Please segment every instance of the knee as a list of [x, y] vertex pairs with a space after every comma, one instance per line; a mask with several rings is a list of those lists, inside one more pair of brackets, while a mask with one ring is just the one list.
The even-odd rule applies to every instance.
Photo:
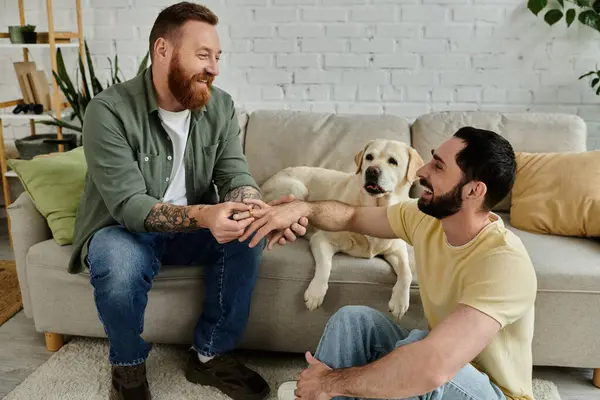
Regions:
[[149, 289], [158, 261], [150, 249], [134, 239], [133, 235], [122, 228], [110, 227], [97, 232], [90, 243], [88, 254], [88, 259], [90, 266], [90, 281], [96, 287], [101, 285], [103, 289], [101, 295], [108, 296], [116, 300], [121, 297], [127, 297], [129, 293], [141, 287]]
[[360, 305], [348, 305], [342, 307], [335, 313], [331, 317], [327, 325], [327, 329], [337, 329], [341, 327], [347, 328], [350, 327], [357, 329], [377, 324], [376, 323], [376, 319], [378, 318], [379, 312], [369, 307]]

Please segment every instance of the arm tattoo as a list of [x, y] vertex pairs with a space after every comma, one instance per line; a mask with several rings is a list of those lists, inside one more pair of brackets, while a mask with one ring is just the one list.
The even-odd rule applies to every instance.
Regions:
[[[190, 207], [174, 205], [167, 203], [158, 203], [152, 208], [145, 221], [145, 227], [147, 231], [162, 232], [187, 232], [197, 230], [201, 228], [200, 224], [196, 216], [200, 210], [204, 207], [203, 205], [197, 206], [199, 210], [194, 210]], [[192, 211], [192, 209], [194, 214], [190, 215]]]
[[227, 201], [238, 202], [243, 202], [244, 199], [250, 198], [257, 199], [261, 199], [261, 193], [255, 188], [251, 186], [244, 186], [238, 187], [233, 189], [224, 196], [223, 202], [229, 202]]

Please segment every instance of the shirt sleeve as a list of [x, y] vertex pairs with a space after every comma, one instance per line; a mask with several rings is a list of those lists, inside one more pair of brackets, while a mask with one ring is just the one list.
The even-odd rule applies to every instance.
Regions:
[[250, 173], [246, 158], [243, 152], [240, 139], [241, 131], [234, 105], [230, 98], [229, 116], [229, 120], [225, 127], [226, 130], [224, 142], [215, 163], [213, 171], [213, 180], [218, 189], [220, 199], [223, 199], [228, 192], [238, 187], [245, 186], [251, 186], [260, 190], [257, 184]]
[[86, 109], [86, 113], [82, 130], [82, 138], [88, 173], [95, 184], [112, 217], [119, 223], [131, 231], [138, 232], [145, 232], [145, 220], [150, 211], [159, 200], [148, 195], [146, 184], [137, 162], [136, 155], [126, 139], [122, 122], [112, 107], [103, 100], [95, 98], [91, 100]]
[[503, 328], [519, 319], [532, 308], [535, 301], [537, 290], [537, 280], [534, 268], [528, 256], [510, 251], [504, 251], [486, 257], [466, 270], [463, 280], [463, 289], [458, 302], [477, 309], [498, 321]]
[[414, 234], [420, 222], [427, 216], [419, 210], [416, 199], [411, 199], [411, 200], [400, 202], [388, 207], [387, 214], [390, 225], [397, 237], [403, 240], [412, 246]]

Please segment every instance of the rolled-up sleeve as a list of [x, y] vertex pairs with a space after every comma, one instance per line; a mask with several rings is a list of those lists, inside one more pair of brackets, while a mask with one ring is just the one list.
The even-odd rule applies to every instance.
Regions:
[[233, 101], [230, 101], [230, 105], [228, 114], [229, 118], [226, 128], [225, 139], [214, 166], [213, 175], [213, 180], [218, 189], [219, 196], [222, 200], [226, 194], [237, 187], [246, 186], [252, 186], [260, 190], [257, 184], [250, 173], [246, 158], [243, 152], [240, 138], [241, 132]]
[[150, 211], [159, 200], [147, 194], [147, 188], [142, 174], [137, 163], [136, 154], [127, 141], [122, 121], [112, 107], [104, 101], [99, 99], [92, 99], [86, 109], [82, 134], [84, 149], [88, 171], [111, 215], [118, 223], [135, 232], [145, 232], [145, 220]]

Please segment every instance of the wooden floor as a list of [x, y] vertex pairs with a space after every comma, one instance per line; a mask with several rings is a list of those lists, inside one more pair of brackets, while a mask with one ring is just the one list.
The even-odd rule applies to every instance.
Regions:
[[[0, 400], [37, 368], [45, 362], [53, 353], [47, 352], [45, 348], [45, 343], [43, 334], [36, 332], [32, 320], [28, 319], [22, 311], [0, 327]], [[593, 370], [587, 369], [535, 367], [533, 376], [553, 381], [558, 387], [562, 400], [600, 400], [600, 389], [595, 388], [591, 382]], [[0, 219], [0, 259], [13, 259], [6, 232], [6, 224], [5, 220]]]

